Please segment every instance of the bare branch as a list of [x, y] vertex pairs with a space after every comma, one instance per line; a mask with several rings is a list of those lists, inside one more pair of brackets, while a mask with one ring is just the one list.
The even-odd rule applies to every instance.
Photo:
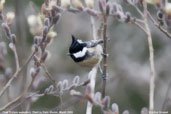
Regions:
[[143, 26], [139, 24], [139, 23], [135, 21], [134, 23], [133, 21], [134, 24], [138, 26], [141, 30], [143, 30], [146, 35], [147, 33]]
[[26, 67], [31, 60], [35, 53], [34, 51], [31, 56], [30, 56], [22, 67], [18, 69], [7, 83], [1, 90], [0, 93], [0, 98], [3, 94], [11, 84], [14, 79], [18, 77], [19, 73], [25, 68], [25, 65]]
[[50, 80], [53, 84], [56, 89], [56, 81], [53, 79], [46, 66], [43, 62], [41, 65], [44, 70], [44, 71]]
[[[90, 92], [91, 96], [94, 96], [95, 86], [96, 81], [96, 77], [97, 73], [98, 65], [97, 65], [93, 67], [91, 71], [90, 71], [88, 76], [90, 80], [90, 83], [86, 86], [90, 86], [91, 92], [91, 94]], [[86, 112], [86, 114], [92, 114], [92, 110], [93, 104], [90, 102], [88, 102]]]
[[106, 14], [105, 13], [103, 19], [104, 17], [104, 21], [103, 25], [104, 23], [103, 28], [103, 42], [104, 40], [103, 47], [103, 55], [104, 53], [103, 60], [103, 78], [102, 93], [103, 98], [105, 96], [106, 88], [106, 84], [107, 70], [107, 41], [108, 43], [107, 34], [107, 21], [108, 15]]
[[154, 52], [152, 40], [150, 29], [148, 24], [147, 15], [148, 15], [147, 10], [147, 6], [146, 2], [143, 3], [144, 11], [144, 22], [145, 28], [147, 32], [147, 36], [149, 49], [149, 53], [150, 67], [150, 84], [149, 99], [149, 107], [150, 111], [153, 111], [154, 109], [154, 96], [155, 80], [155, 74], [154, 59]]
[[147, 14], [150, 18], [154, 25], [166, 35], [167, 37], [171, 39], [171, 34], [165, 29], [160, 25], [162, 24], [158, 24], [152, 16], [148, 10], [147, 9]]
[[[95, 86], [96, 82], [96, 78], [98, 67], [98, 65], [96, 65], [96, 67], [95, 65], [89, 73], [88, 77], [90, 81], [90, 83], [86, 86], [90, 86], [91, 91], [91, 95], [94, 96]], [[91, 19], [91, 23], [93, 34], [93, 39], [96, 40], [97, 40], [97, 30], [96, 30], [94, 17], [91, 16], [90, 19]], [[86, 114], [92, 114], [92, 107], [93, 107], [92, 103], [88, 101], [87, 105]]]
[[1, 108], [0, 107], [0, 112], [4, 111], [5, 110], [12, 105], [19, 101], [23, 98], [23, 94], [21, 95], [12, 101], [7, 104]]
[[13, 51], [15, 56], [16, 66], [16, 70], [18, 70], [20, 68], [18, 55], [17, 52], [16, 48], [15, 46]]

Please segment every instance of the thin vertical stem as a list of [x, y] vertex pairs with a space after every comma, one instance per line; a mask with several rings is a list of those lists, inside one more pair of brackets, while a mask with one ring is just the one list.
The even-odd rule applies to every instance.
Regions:
[[[96, 77], [97, 73], [98, 65], [97, 65], [93, 67], [91, 71], [90, 71], [88, 76], [90, 80], [90, 83], [87, 85], [90, 86], [91, 90], [91, 96], [94, 96], [95, 86], [96, 81]], [[92, 110], [93, 104], [92, 103], [88, 101], [87, 105], [86, 114], [92, 114]]]
[[[94, 66], [89, 73], [88, 78], [90, 79], [90, 83], [87, 85], [90, 86], [91, 90], [91, 96], [94, 96], [95, 86], [96, 82], [96, 78], [98, 67], [99, 64], [98, 64]], [[93, 17], [91, 15], [90, 20], [91, 18], [91, 23], [93, 34], [93, 40], [96, 40], [97, 38], [97, 31], [95, 25], [95, 21]], [[87, 105], [86, 114], [92, 114], [93, 103], [92, 105], [92, 103], [88, 101]]]
[[90, 18], [91, 20], [91, 24], [93, 36], [93, 40], [97, 40], [97, 32], [96, 34], [97, 31], [95, 26], [95, 22], [94, 17], [91, 16]]
[[[106, 92], [106, 84], [107, 70], [107, 20], [108, 16], [105, 11], [103, 18], [104, 18], [103, 22], [104, 20], [103, 27], [103, 42], [104, 40], [103, 47], [103, 56], [104, 54], [103, 59], [103, 78], [102, 93], [102, 97], [104, 97]], [[107, 0], [106, 1], [107, 3]]]
[[153, 111], [154, 109], [154, 95], [155, 81], [155, 74], [154, 59], [154, 52], [152, 40], [150, 29], [148, 24], [147, 15], [147, 6], [146, 2], [143, 3], [144, 9], [144, 22], [145, 28], [147, 32], [147, 36], [149, 49], [149, 52], [150, 56], [149, 54], [150, 58], [149, 56], [150, 66], [150, 83], [149, 98], [149, 107], [150, 111]]
[[162, 27], [160, 23], [157, 23], [148, 10], [147, 9], [147, 14], [155, 26], [161, 31], [169, 38], [171, 39], [171, 35], [167, 30]]
[[16, 64], [16, 70], [19, 70], [20, 66], [19, 65], [19, 60], [16, 48], [16, 46], [15, 46], [13, 51], [14, 53]]
[[162, 111], [165, 111], [167, 108], [167, 102], [169, 98], [169, 96], [171, 85], [171, 80], [170, 80], [166, 93], [166, 94], [162, 107]]
[[25, 68], [25, 65], [26, 67], [31, 60], [33, 56], [34, 56], [36, 52], [34, 51], [31, 56], [27, 59], [23, 66], [17, 70], [6, 84], [1, 90], [0, 93], [0, 97], [1, 97], [10, 85], [13, 81], [16, 77], [17, 79], [17, 77], [21, 71]]

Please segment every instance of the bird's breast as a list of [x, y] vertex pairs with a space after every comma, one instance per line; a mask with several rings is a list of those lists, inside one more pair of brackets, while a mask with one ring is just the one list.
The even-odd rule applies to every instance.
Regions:
[[98, 45], [94, 48], [88, 48], [88, 57], [83, 61], [78, 62], [79, 65], [87, 67], [93, 67], [94, 66], [101, 61], [102, 57], [102, 49], [101, 45]]
[[92, 67], [99, 62], [100, 58], [96, 57], [92, 57], [90, 58], [80, 62], [78, 62], [79, 65], [87, 67]]

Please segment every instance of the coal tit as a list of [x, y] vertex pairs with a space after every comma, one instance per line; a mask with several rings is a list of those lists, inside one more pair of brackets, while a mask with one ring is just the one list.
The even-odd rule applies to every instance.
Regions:
[[93, 40], [85, 42], [81, 41], [83, 40], [76, 39], [73, 35], [72, 37], [72, 41], [71, 46], [70, 46], [68, 55], [77, 63], [82, 66], [88, 67], [92, 67], [91, 68], [95, 66], [95, 65], [101, 61], [102, 57], [102, 46], [98, 44], [104, 43], [103, 42], [103, 40]]

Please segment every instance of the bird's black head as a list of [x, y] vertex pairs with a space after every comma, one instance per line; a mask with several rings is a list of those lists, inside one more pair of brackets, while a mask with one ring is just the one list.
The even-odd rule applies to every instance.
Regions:
[[84, 47], [81, 43], [77, 41], [75, 37], [72, 35], [72, 41], [71, 45], [69, 49], [69, 53], [71, 54], [76, 53], [80, 51], [82, 51], [83, 47]]
[[72, 41], [71, 45], [69, 49], [69, 54], [71, 57], [75, 62], [79, 62], [85, 59], [87, 52], [85, 52], [86, 48], [87, 48], [85, 43], [78, 41], [72, 34]]

